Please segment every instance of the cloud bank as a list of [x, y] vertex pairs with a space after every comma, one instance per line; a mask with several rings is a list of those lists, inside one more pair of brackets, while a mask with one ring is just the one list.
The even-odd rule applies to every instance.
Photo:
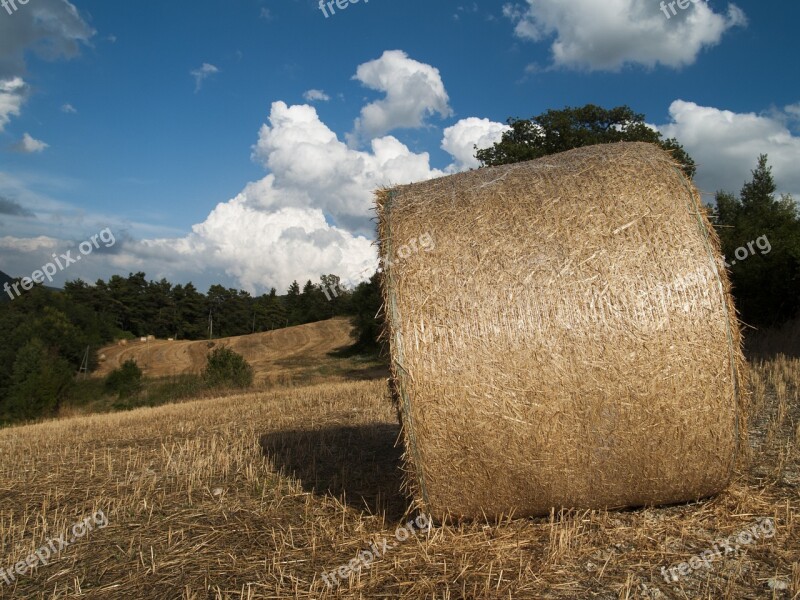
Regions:
[[747, 26], [747, 19], [744, 12], [734, 4], [729, 4], [725, 13], [716, 13], [707, 2], [693, 0], [689, 7], [668, 19], [656, 0], [529, 0], [524, 4], [504, 4], [503, 14], [513, 22], [515, 35], [521, 39], [536, 42], [551, 41], [553, 66], [573, 69], [617, 71], [628, 65], [638, 65], [650, 68], [660, 65], [676, 69], [695, 63], [702, 50], [719, 44], [724, 34], [735, 27]]

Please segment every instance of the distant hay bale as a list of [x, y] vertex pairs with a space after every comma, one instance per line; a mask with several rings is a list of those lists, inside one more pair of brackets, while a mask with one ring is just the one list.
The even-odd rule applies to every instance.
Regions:
[[[407, 483], [420, 508], [436, 518], [547, 514], [551, 507], [598, 508], [665, 504], [707, 497], [727, 487], [744, 435], [742, 357], [739, 328], [717, 238], [704, 213], [699, 193], [669, 154], [651, 144], [627, 143], [588, 147], [524, 163], [478, 170], [377, 193], [380, 248], [385, 267], [383, 287], [394, 391], [404, 431]], [[427, 234], [436, 246], [432, 251], [398, 253], [398, 247]]]

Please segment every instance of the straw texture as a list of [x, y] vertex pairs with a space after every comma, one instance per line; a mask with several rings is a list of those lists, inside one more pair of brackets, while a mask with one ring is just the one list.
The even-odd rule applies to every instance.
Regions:
[[[661, 504], [697, 499], [722, 491], [729, 481], [744, 431], [741, 336], [715, 233], [705, 217], [699, 194], [668, 153], [651, 144], [625, 143], [588, 147], [524, 163], [485, 169], [377, 192], [380, 251], [386, 265], [383, 287], [394, 391], [404, 431], [407, 484], [420, 509], [438, 519], [547, 514], [552, 507], [597, 508]], [[436, 249], [397, 259], [396, 248], [426, 232], [434, 240]]]

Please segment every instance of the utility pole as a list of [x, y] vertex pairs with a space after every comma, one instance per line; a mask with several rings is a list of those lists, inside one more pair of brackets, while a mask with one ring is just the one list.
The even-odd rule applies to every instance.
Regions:
[[210, 341], [213, 337], [213, 314], [211, 310], [209, 312], [209, 339]]
[[89, 351], [90, 347], [87, 346], [79, 371], [78, 376], [82, 371], [84, 374], [84, 381], [88, 376], [88, 365]]

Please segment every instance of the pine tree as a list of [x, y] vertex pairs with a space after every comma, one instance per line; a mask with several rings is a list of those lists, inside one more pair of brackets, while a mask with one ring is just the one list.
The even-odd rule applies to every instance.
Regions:
[[303, 318], [300, 294], [300, 288], [297, 281], [293, 281], [288, 288], [285, 300], [288, 323], [290, 325], [297, 325], [303, 323]]
[[712, 207], [712, 217], [719, 234], [727, 261], [730, 265], [734, 296], [743, 320], [750, 325], [778, 325], [797, 315], [800, 310], [800, 214], [791, 196], [776, 197], [777, 188], [766, 155], [761, 155], [750, 180], [743, 185], [739, 199], [727, 192], [717, 192], [716, 207]]

